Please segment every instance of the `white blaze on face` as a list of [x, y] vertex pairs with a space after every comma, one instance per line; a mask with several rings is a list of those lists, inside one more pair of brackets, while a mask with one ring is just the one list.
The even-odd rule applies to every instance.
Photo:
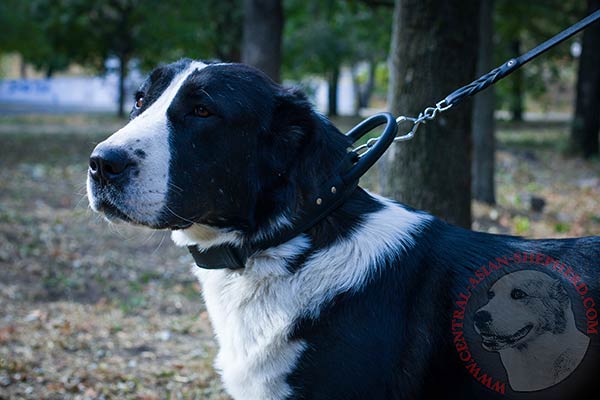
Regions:
[[[117, 148], [127, 151], [132, 159], [137, 160], [139, 173], [131, 179], [124, 189], [118, 205], [131, 218], [139, 222], [151, 224], [158, 222], [160, 213], [166, 203], [166, 198], [168, 190], [169, 168], [171, 158], [169, 144], [169, 123], [167, 115], [167, 111], [180, 88], [188, 76], [195, 71], [203, 68], [207, 65], [201, 62], [193, 61], [185, 70], [175, 75], [169, 85], [155, 102], [125, 126], [99, 145], [104, 147]], [[144, 157], [137, 156], [135, 152], [140, 150], [146, 153]], [[88, 178], [88, 190], [90, 185], [90, 178]]]

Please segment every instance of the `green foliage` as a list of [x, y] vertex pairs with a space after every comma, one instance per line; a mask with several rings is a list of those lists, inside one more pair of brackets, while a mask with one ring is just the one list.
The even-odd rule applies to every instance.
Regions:
[[569, 232], [571, 228], [569, 224], [559, 222], [555, 224], [554, 229], [557, 233], [565, 233]]
[[[239, 61], [242, 38], [243, 14], [242, 0], [206, 0], [201, 2], [146, 0], [4, 0], [0, 2], [0, 52], [20, 52], [26, 61], [50, 75], [76, 62], [101, 71], [108, 56], [127, 60], [138, 59], [143, 70], [182, 57]], [[283, 50], [284, 76], [297, 79], [309, 75], [328, 75], [342, 65], [353, 65], [363, 60], [376, 64], [376, 88], [387, 87], [388, 71], [383, 64], [389, 51], [392, 14], [390, 4], [365, 0], [286, 0]], [[497, 65], [515, 55], [515, 42], [519, 41], [521, 53], [544, 41], [582, 16], [585, 2], [572, 0], [535, 0], [524, 2], [509, 0], [496, 0], [495, 20], [496, 34], [495, 58]], [[538, 97], [544, 93], [549, 81], [564, 79], [564, 71], [574, 64], [566, 43], [523, 68], [523, 87], [527, 96]], [[508, 105], [515, 91], [516, 77], [511, 76], [498, 83], [497, 90], [500, 107]], [[359, 83], [363, 84], [367, 76], [358, 76]]]
[[[0, 45], [0, 52], [16, 51], [22, 54], [27, 62], [49, 74], [67, 67], [74, 62], [102, 71], [106, 58], [113, 56], [124, 60], [139, 59], [142, 68], [147, 69], [159, 63], [185, 57], [239, 61], [243, 21], [243, 5], [241, 0], [207, 0], [200, 3], [181, 0], [162, 1], [158, 0], [5, 0], [0, 3], [0, 21], [3, 39]], [[296, 77], [306, 74], [326, 74], [342, 64], [351, 64], [365, 60], [380, 62], [386, 59], [391, 28], [391, 7], [372, 7], [365, 2], [357, 0], [345, 1], [290, 0], [284, 2], [286, 22], [284, 36], [284, 64], [286, 75]]]
[[[54, 70], [65, 69], [69, 62], [70, 55], [62, 51], [59, 47], [64, 47], [59, 37], [55, 36], [55, 31], [51, 34], [46, 29], [55, 24], [49, 18], [41, 21], [36, 19], [38, 1], [3, 0], [0, 4], [0, 22], [2, 41], [0, 41], [0, 52], [20, 52], [25, 60], [33, 65], [50, 73]], [[69, 44], [64, 41], [64, 45]]]
[[514, 229], [517, 235], [521, 235], [525, 234], [529, 232], [531, 228], [531, 224], [530, 219], [524, 216], [516, 216], [513, 220], [514, 225]]
[[20, 52], [27, 62], [49, 73], [63, 69], [74, 62], [90, 66], [97, 70], [103, 70], [106, 58], [113, 56], [126, 61], [136, 58], [142, 61], [142, 67], [149, 68], [160, 62], [169, 61], [185, 56], [196, 58], [219, 58], [232, 61], [239, 57], [241, 38], [241, 0], [210, 0], [200, 3], [181, 0], [162, 1], [156, 0], [3, 0], [0, 4], [0, 24], [3, 39], [0, 44], [0, 52]]
[[286, 24], [284, 31], [284, 71], [288, 76], [297, 77], [309, 74], [327, 74], [345, 64], [352, 64], [365, 60], [380, 61], [386, 58], [389, 47], [391, 27], [391, 9], [387, 7], [371, 7], [360, 1], [310, 0], [290, 0], [285, 3]]
[[[585, 2], [572, 0], [534, 0], [530, 1], [496, 0], [495, 19], [495, 28], [496, 32], [494, 53], [496, 65], [500, 64], [511, 58], [524, 53], [563, 30], [584, 16]], [[574, 66], [574, 60], [570, 54], [570, 45], [572, 40], [552, 49], [542, 57], [535, 60], [522, 69], [523, 87], [525, 93], [529, 96], [536, 98], [544, 94], [549, 82], [553, 82], [564, 78], [565, 67]], [[513, 74], [498, 83], [496, 89], [499, 108], [506, 108], [515, 101], [514, 97], [518, 80], [518, 74]]]

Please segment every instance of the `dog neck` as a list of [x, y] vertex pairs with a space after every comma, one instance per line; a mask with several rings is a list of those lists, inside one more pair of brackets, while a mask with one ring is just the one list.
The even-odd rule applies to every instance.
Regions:
[[577, 329], [572, 315], [563, 333], [557, 334], [550, 332], [545, 332], [533, 339], [518, 346], [504, 349], [499, 351], [502, 362], [507, 372], [509, 383], [512, 389], [516, 391], [532, 391], [544, 389], [556, 384], [568, 377], [583, 359], [590, 339]]
[[378, 210], [382, 204], [374, 199], [363, 190], [352, 186], [339, 194], [339, 199], [328, 199], [322, 203], [324, 209], [315, 209], [299, 218], [291, 219], [285, 216], [274, 218], [268, 229], [260, 230], [250, 237], [239, 231], [229, 230], [196, 224], [185, 230], [173, 231], [172, 238], [177, 245], [188, 246], [198, 266], [207, 269], [244, 269], [248, 260], [256, 254], [268, 249], [277, 247], [299, 236], [305, 235], [321, 245], [330, 241], [334, 241], [342, 237], [343, 233], [351, 230], [353, 224], [360, 222], [362, 215]]

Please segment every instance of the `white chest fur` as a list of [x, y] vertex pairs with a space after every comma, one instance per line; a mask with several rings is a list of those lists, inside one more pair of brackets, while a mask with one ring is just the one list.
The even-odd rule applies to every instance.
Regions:
[[209, 315], [216, 334], [220, 349], [215, 362], [215, 367], [221, 371], [223, 382], [228, 392], [236, 399], [281, 399], [290, 395], [290, 389], [285, 381], [286, 375], [290, 372], [304, 348], [304, 343], [288, 341], [289, 331], [294, 320], [297, 308], [293, 303], [292, 294], [281, 291], [283, 285], [275, 285], [271, 282], [258, 283], [244, 274], [228, 271], [205, 271], [196, 269], [196, 273], [202, 284], [204, 297]]
[[[314, 254], [299, 271], [292, 273], [285, 269], [285, 260], [294, 255], [300, 253], [309, 246], [308, 239], [303, 235], [251, 258], [242, 272], [226, 270], [202, 270], [194, 266], [194, 272], [201, 282], [208, 312], [220, 346], [215, 365], [221, 372], [225, 388], [235, 399], [254, 400], [282, 399], [291, 394], [291, 389], [286, 382], [286, 377], [294, 368], [307, 343], [289, 340], [290, 330], [297, 319], [303, 317], [317, 317], [323, 305], [340, 293], [356, 291], [364, 285], [386, 258], [403, 247], [410, 247], [413, 242], [411, 234], [420, 229], [428, 216], [414, 213], [381, 199], [387, 206], [382, 210], [369, 216], [366, 222], [350, 237]], [[191, 235], [179, 231], [174, 241], [181, 245], [195, 243]]]

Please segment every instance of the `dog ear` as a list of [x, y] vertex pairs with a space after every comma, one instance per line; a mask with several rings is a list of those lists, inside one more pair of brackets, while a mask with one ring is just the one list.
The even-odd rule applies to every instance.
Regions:
[[278, 86], [276, 91], [273, 112], [267, 140], [265, 140], [265, 152], [263, 164], [272, 176], [274, 171], [279, 176], [262, 181], [273, 187], [286, 188], [279, 191], [286, 204], [298, 207], [318, 190], [321, 184], [333, 174], [347, 154], [346, 150], [350, 144], [348, 138], [339, 132], [329, 120], [315, 111], [307, 97], [299, 88], [285, 88]]
[[263, 143], [266, 147], [267, 167], [276, 174], [289, 176], [294, 165], [307, 159], [304, 153], [308, 148], [313, 138], [315, 129], [314, 112], [310, 103], [302, 91], [296, 88], [288, 88], [278, 87], [274, 100], [274, 106], [270, 124], [267, 129], [267, 138]]
[[271, 134], [277, 135], [279, 139], [285, 141], [287, 145], [295, 146], [299, 146], [309, 133], [314, 129], [313, 112], [312, 106], [304, 93], [298, 88], [282, 88], [275, 97], [275, 105], [270, 130]]
[[293, 207], [299, 188], [299, 179], [298, 166], [306, 161], [306, 151], [314, 131], [313, 110], [307, 98], [300, 90], [284, 88], [274, 84], [275, 91], [274, 102], [270, 121], [264, 128], [264, 136], [260, 146], [261, 161], [259, 165], [259, 201], [266, 214], [283, 210], [277, 210], [282, 204]]

